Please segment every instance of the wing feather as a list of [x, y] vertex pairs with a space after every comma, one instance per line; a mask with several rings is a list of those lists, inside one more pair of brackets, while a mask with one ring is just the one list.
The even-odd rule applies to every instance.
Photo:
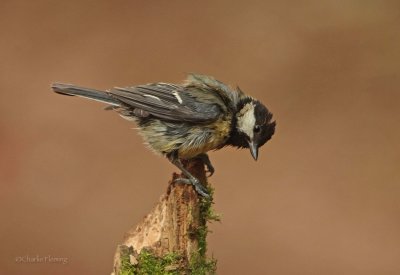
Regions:
[[107, 92], [113, 98], [123, 103], [127, 108], [140, 109], [149, 113], [157, 118], [173, 121], [181, 121], [201, 123], [210, 122], [216, 120], [220, 114], [220, 109], [215, 105], [209, 102], [203, 103], [197, 98], [190, 95], [186, 92], [184, 87], [177, 85], [165, 83], [157, 83], [153, 84], [143, 85], [133, 87], [121, 88], [115, 88]]

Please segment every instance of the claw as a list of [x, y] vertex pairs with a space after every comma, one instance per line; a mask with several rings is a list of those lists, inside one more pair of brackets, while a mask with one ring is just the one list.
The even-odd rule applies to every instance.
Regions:
[[207, 175], [207, 177], [210, 177], [214, 174], [215, 170], [211, 165], [211, 167], [207, 166], [207, 168], [206, 172], [210, 174]]
[[210, 174], [206, 176], [209, 177], [210, 177], [214, 174], [215, 170], [207, 154], [202, 154], [198, 155], [198, 158], [202, 160], [207, 169], [206, 172]]
[[[174, 182], [178, 182], [186, 184], [190, 184], [193, 185], [197, 193], [202, 196], [206, 198], [210, 198], [210, 196], [208, 193], [207, 189], [201, 184], [199, 180], [192, 175], [184, 166], [181, 161], [178, 157], [176, 150], [168, 155], [167, 156], [171, 163], [178, 167], [187, 178], [178, 178], [174, 180]], [[211, 174], [213, 173], [213, 168], [210, 168]], [[205, 155], [207, 160], [208, 159], [208, 155]]]

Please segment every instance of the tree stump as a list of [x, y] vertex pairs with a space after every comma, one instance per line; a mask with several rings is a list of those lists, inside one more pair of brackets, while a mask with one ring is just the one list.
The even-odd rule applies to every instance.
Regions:
[[216, 269], [216, 260], [207, 258], [206, 251], [206, 237], [208, 232], [207, 221], [212, 220], [219, 220], [218, 216], [214, 214], [211, 208], [212, 202], [212, 189], [208, 186], [203, 161], [196, 159], [184, 162], [185, 167], [207, 187], [211, 195], [211, 199], [206, 199], [199, 196], [191, 185], [175, 183], [172, 181], [181, 175], [174, 173], [167, 190], [166, 194], [162, 195], [159, 202], [154, 208], [138, 225], [127, 232], [122, 244], [118, 246], [114, 259], [114, 267], [112, 275], [127, 274], [214, 274]]

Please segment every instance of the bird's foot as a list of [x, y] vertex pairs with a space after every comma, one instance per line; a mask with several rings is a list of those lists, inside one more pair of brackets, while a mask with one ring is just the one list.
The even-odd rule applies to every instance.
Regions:
[[200, 182], [197, 178], [194, 177], [190, 179], [186, 178], [177, 178], [172, 182], [177, 183], [189, 184], [193, 185], [193, 186], [198, 194], [205, 198], [210, 198], [210, 195], [209, 195], [207, 190]]
[[210, 174], [207, 175], [207, 177], [211, 177], [214, 174], [215, 170], [215, 169], [212, 164], [210, 160], [208, 155], [206, 154], [201, 154], [196, 157], [200, 159], [201, 159], [206, 167], [207, 168], [206, 172]]

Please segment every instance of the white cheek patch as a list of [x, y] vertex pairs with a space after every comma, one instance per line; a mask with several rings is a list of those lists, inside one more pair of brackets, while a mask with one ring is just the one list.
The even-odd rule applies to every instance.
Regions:
[[254, 136], [254, 134], [253, 130], [256, 123], [256, 121], [254, 111], [254, 107], [253, 103], [249, 103], [244, 106], [240, 112], [238, 117], [237, 126], [238, 130], [244, 133], [252, 140]]

